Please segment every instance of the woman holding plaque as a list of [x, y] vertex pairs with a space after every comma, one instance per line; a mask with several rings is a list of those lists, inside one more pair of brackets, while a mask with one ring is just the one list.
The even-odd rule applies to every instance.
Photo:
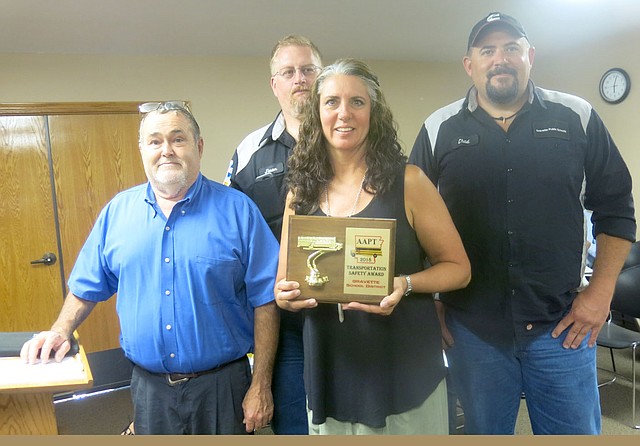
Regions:
[[[419, 168], [408, 164], [397, 139], [396, 125], [376, 77], [365, 63], [352, 59], [341, 59], [323, 70], [314, 84], [300, 132], [300, 139], [290, 159], [288, 179], [290, 190], [285, 211], [277, 282], [275, 290], [277, 304], [285, 310], [305, 312], [304, 333], [305, 376], [310, 434], [448, 434], [447, 399], [440, 327], [431, 293], [464, 288], [470, 280], [470, 266], [462, 243], [439, 193]], [[378, 304], [358, 303], [324, 304], [300, 294], [299, 282], [286, 280], [289, 219], [291, 214], [333, 217], [361, 217], [396, 219], [395, 273], [399, 275], [393, 279], [393, 291]], [[425, 257], [432, 266], [423, 268]]]

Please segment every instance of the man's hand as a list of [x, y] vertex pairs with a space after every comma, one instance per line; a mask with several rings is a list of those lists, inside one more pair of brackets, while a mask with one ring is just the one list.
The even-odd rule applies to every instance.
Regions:
[[596, 343], [597, 337], [603, 325], [606, 321], [610, 310], [610, 297], [597, 296], [592, 287], [588, 287], [576, 296], [570, 311], [558, 324], [552, 332], [552, 337], [557, 338], [566, 328], [570, 327], [563, 342], [563, 347], [577, 349], [585, 337], [590, 331], [590, 336], [588, 342], [589, 347], [593, 347]]
[[271, 421], [274, 411], [273, 397], [270, 389], [259, 389], [259, 386], [252, 384], [247, 392], [243, 401], [244, 421], [247, 432], [253, 432], [267, 426]]
[[566, 329], [571, 326], [563, 342], [563, 348], [577, 348], [587, 334], [591, 331], [588, 343], [589, 347], [595, 346], [598, 335], [609, 314], [611, 302], [615, 288], [615, 283], [631, 247], [630, 241], [601, 233], [596, 237], [597, 253], [592, 274], [588, 287], [577, 295], [569, 312], [554, 329], [552, 335], [555, 339]]
[[42, 363], [47, 363], [52, 350], [56, 352], [54, 358], [56, 362], [60, 362], [65, 357], [66, 353], [70, 350], [71, 346], [68, 338], [59, 332], [55, 331], [43, 331], [36, 335], [30, 340], [25, 343], [22, 348], [20, 354], [21, 359], [30, 364], [35, 364], [40, 357]]

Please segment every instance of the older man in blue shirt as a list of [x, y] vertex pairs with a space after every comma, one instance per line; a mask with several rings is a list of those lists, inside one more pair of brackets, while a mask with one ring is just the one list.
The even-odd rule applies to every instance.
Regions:
[[[79, 255], [69, 280], [69, 293], [58, 318], [49, 331], [41, 333], [23, 346], [22, 357], [33, 364], [39, 356], [46, 359], [53, 348], [58, 362], [69, 348], [69, 337], [97, 304], [118, 293], [117, 310], [121, 325], [121, 345], [126, 355], [134, 364], [131, 389], [135, 412], [134, 421], [136, 434], [234, 434], [253, 431], [268, 424], [273, 414], [271, 376], [277, 343], [278, 317], [272, 292], [277, 264], [278, 244], [256, 206], [244, 194], [209, 180], [200, 173], [200, 161], [204, 145], [197, 123], [184, 102], [141, 104], [140, 151], [149, 182], [119, 193], [105, 206]], [[246, 357], [249, 352], [255, 352], [253, 377]]]

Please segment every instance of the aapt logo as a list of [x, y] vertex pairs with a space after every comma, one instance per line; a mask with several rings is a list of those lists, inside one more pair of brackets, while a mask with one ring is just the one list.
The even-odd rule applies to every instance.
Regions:
[[355, 235], [355, 244], [354, 242], [355, 249], [352, 250], [350, 254], [356, 259], [356, 263], [361, 264], [375, 264], [377, 256], [382, 256], [382, 248], [384, 241], [383, 237], [379, 236], [365, 235]]

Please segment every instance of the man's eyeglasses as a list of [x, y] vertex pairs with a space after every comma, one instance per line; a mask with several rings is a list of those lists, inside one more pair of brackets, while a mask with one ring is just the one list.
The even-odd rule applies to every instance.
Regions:
[[149, 113], [155, 111], [160, 111], [162, 112], [172, 110], [177, 110], [184, 111], [191, 114], [190, 110], [187, 103], [183, 101], [169, 101], [165, 102], [149, 102], [139, 105], [139, 112], [144, 114]]
[[314, 77], [321, 71], [321, 67], [313, 65], [308, 65], [303, 67], [298, 68], [292, 67], [286, 67], [275, 73], [274, 72], [274, 76], [278, 75], [286, 79], [292, 79], [297, 71], [299, 71], [306, 78]]

